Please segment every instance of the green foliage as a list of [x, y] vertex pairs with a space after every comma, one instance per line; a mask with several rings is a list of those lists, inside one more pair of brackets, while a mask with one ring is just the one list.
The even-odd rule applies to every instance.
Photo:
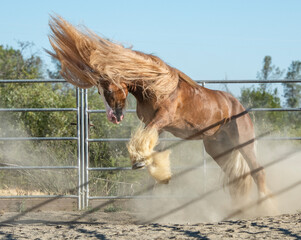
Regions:
[[24, 57], [24, 51], [28, 50], [32, 44], [19, 42], [20, 49], [16, 50], [10, 47], [5, 47], [0, 44], [0, 79], [27, 79], [42, 78], [43, 76], [42, 63], [41, 58], [33, 54], [32, 54], [27, 58]]
[[[272, 65], [272, 57], [270, 56], [265, 56], [263, 60], [263, 65], [261, 71], [260, 70], [257, 74], [257, 78], [261, 80], [266, 80], [279, 79], [283, 76], [284, 72], [284, 70], [282, 70], [274, 65]], [[269, 84], [267, 83], [261, 83], [260, 86], [263, 91], [268, 91], [269, 87]]]
[[[253, 87], [251, 88], [243, 88], [241, 91], [240, 102], [247, 108], [281, 108], [280, 99], [277, 95], [277, 89], [274, 89], [274, 92], [266, 92], [263, 88], [259, 87], [257, 88]], [[255, 120], [258, 128], [259, 126], [259, 132], [263, 129], [267, 129], [267, 127], [274, 128], [270, 130], [278, 130], [282, 128], [284, 116], [282, 112], [258, 112], [253, 115], [255, 117], [254, 122]]]
[[264, 91], [262, 88], [257, 88], [253, 87], [251, 88], [243, 88], [241, 92], [241, 95], [240, 100], [243, 105], [249, 108], [249, 107], [256, 108], [281, 108], [280, 99], [277, 95], [277, 89], [274, 89], [274, 92], [272, 93]]
[[[249, 88], [243, 88], [241, 91], [240, 102], [247, 108], [281, 108], [281, 102], [278, 96], [278, 92], [277, 88], [272, 89], [268, 83], [261, 83], [258, 88], [253, 87]], [[283, 113], [277, 112], [262, 112], [258, 113], [253, 114], [259, 132], [263, 129], [274, 128], [270, 130], [278, 130], [281, 128], [283, 116]], [[279, 68], [272, 65], [272, 58], [269, 56], [265, 56], [263, 61], [263, 65], [261, 71], [257, 73], [257, 78], [261, 80], [265, 80], [276, 79], [281, 77], [283, 73]]]
[[[257, 112], [252, 115], [256, 125], [258, 132], [267, 131], [267, 129], [278, 133], [278, 135], [287, 135], [298, 136], [301, 132], [301, 127], [300, 112]], [[241, 92], [240, 100], [243, 105], [248, 108], [282, 108], [281, 103], [277, 88], [272, 89], [272, 85], [268, 83], [261, 83], [259, 87], [243, 88]], [[284, 70], [280, 70], [280, 68], [272, 65], [272, 59], [270, 56], [266, 56], [263, 61], [263, 66], [257, 77], [261, 80], [267, 80], [280, 79], [284, 73]], [[284, 95], [287, 107], [296, 107], [300, 106], [301, 89], [300, 84], [292, 83], [283, 83], [284, 89]], [[286, 79], [300, 79], [301, 62], [295, 60], [288, 69]]]
[[[286, 104], [288, 107], [295, 108], [300, 107], [301, 92], [301, 84], [299, 83], [283, 83], [284, 89], [284, 96], [286, 99]], [[301, 61], [293, 61], [288, 69], [286, 77], [287, 80], [301, 80]]]
[[[301, 106], [301, 83], [283, 83], [284, 91], [284, 96], [286, 101], [286, 105], [287, 107], [296, 108], [300, 108]], [[285, 79], [290, 80], [301, 80], [301, 61], [293, 61], [288, 69]], [[301, 119], [300, 112], [293, 112], [288, 116], [287, 117], [287, 122], [289, 122], [292, 127], [292, 128], [295, 133], [299, 133], [300, 136], [301, 134], [301, 128], [300, 130], [301, 123]]]
[[47, 73], [50, 79], [61, 79], [62, 77], [60, 73], [61, 65], [59, 61], [57, 59], [53, 58], [52, 57], [52, 62], [55, 66], [55, 68], [56, 69], [52, 70], [47, 69]]
[[[24, 107], [31, 108], [68, 108], [75, 107], [75, 95], [74, 90], [68, 89], [64, 91], [57, 87], [53, 89], [53, 85], [41, 83], [37, 84], [7, 84], [0, 88], [0, 108], [20, 108]], [[76, 117], [75, 113], [47, 112], [27, 112], [18, 114], [18, 119], [9, 119], [14, 122], [15, 125], [21, 124], [20, 127], [30, 136], [66, 136], [75, 134], [75, 127], [73, 127], [69, 124], [76, 122]], [[2, 121], [8, 121], [9, 114], [1, 114]]]

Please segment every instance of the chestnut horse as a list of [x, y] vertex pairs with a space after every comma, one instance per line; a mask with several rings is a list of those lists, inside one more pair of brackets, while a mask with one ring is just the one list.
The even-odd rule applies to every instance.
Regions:
[[[257, 186], [260, 197], [268, 194], [264, 171], [256, 159], [254, 141], [255, 137], [253, 124], [249, 115], [237, 99], [225, 92], [210, 90], [199, 85], [182, 72], [166, 64], [158, 57], [129, 49], [98, 36], [86, 28], [80, 29], [75, 27], [60, 17], [55, 15], [49, 23], [52, 33], [49, 38], [54, 51], [49, 53], [61, 62], [62, 67], [61, 74], [67, 81], [81, 88], [97, 87], [106, 105], [108, 120], [116, 124], [120, 123], [124, 117], [125, 103], [129, 92], [137, 99], [137, 114], [140, 120], [145, 124], [145, 128], [137, 131], [133, 136], [128, 146], [132, 162], [133, 169], [150, 166], [150, 173], [160, 182], [168, 182], [171, 176], [168, 158], [169, 152], [159, 153], [153, 151], [158, 139], [158, 132], [167, 131], [180, 138], [185, 139], [203, 140], [206, 152], [212, 157], [225, 173], [228, 182], [232, 182], [229, 189], [232, 196], [245, 195], [250, 188], [253, 179]], [[156, 156], [150, 161], [148, 155]], [[239, 180], [233, 182], [234, 178]]]

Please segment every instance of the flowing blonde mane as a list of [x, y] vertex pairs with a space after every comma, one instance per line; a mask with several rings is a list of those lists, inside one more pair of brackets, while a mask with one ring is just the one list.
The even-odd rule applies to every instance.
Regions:
[[108, 81], [118, 86], [122, 83], [129, 84], [134, 84], [143, 88], [145, 93], [149, 93], [154, 96], [158, 101], [165, 98], [177, 88], [179, 79], [184, 77], [185, 81], [193, 85], [189, 77], [182, 73], [178, 70], [169, 66], [158, 57], [133, 50], [112, 42], [97, 35], [88, 29], [84, 27], [80, 29], [75, 27], [59, 16], [52, 16], [49, 24], [52, 32], [49, 37], [54, 53], [46, 51], [51, 55], [60, 61], [62, 66], [61, 75], [69, 82], [81, 88], [89, 88], [93, 86], [97, 86], [101, 81]]

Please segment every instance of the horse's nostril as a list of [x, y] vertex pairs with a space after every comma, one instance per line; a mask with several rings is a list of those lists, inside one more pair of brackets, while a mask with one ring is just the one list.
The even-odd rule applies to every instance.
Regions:
[[118, 123], [119, 122], [123, 120], [123, 115], [118, 115], [116, 116], [117, 118]]
[[123, 118], [123, 113], [122, 108], [116, 108], [114, 112], [115, 115], [117, 119], [117, 121], [121, 121]]

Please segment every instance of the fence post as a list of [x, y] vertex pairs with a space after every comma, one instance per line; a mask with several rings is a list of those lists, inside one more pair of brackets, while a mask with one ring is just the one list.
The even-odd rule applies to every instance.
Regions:
[[89, 164], [89, 141], [88, 143], [89, 135], [89, 124], [88, 105], [88, 93], [87, 89], [84, 89], [84, 134], [85, 132], [84, 139], [84, 149], [85, 153], [84, 160], [84, 181], [86, 189], [85, 190], [84, 198], [85, 204], [85, 208], [87, 208], [89, 203], [88, 201], [89, 199], [89, 170], [88, 172]]
[[84, 90], [82, 89], [80, 89], [80, 174], [81, 182], [80, 186], [81, 190], [81, 208], [79, 209], [85, 209], [85, 194], [86, 190], [85, 179], [85, 143], [85, 137], [84, 118], [84, 99], [85, 101], [84, 94]]
[[78, 210], [81, 210], [82, 208], [82, 191], [81, 164], [81, 117], [80, 119], [81, 113], [80, 115], [81, 111], [80, 105], [81, 107], [80, 96], [80, 92], [79, 88], [76, 88], [76, 99], [77, 117], [77, 158], [78, 176]]
[[77, 141], [78, 147], [77, 151], [78, 155], [78, 210], [82, 210], [88, 208], [89, 186], [89, 178], [88, 174], [89, 160], [88, 139], [89, 135], [89, 129], [88, 108], [88, 104], [87, 89], [82, 89], [76, 88], [77, 104]]
[[[206, 155], [204, 143], [203, 144], [202, 154], [203, 162], [203, 192], [206, 192], [207, 190], [207, 164]], [[205, 87], [205, 82], [203, 82], [201, 83], [202, 87]]]

